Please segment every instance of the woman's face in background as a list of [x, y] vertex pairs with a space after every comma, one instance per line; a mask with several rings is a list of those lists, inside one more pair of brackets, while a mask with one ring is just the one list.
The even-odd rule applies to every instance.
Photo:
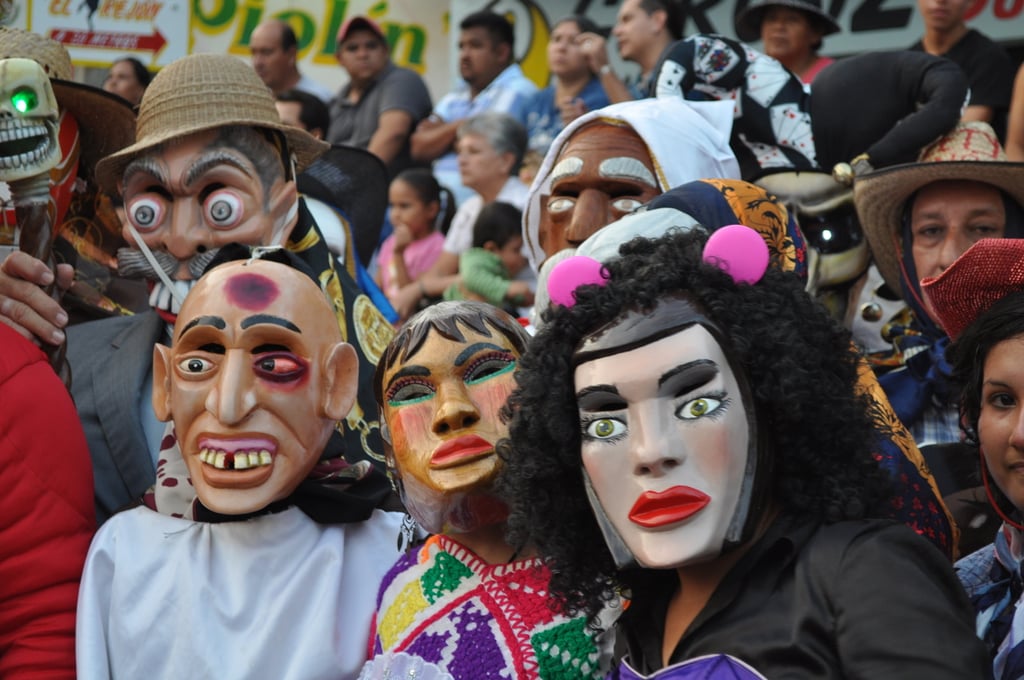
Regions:
[[984, 459], [992, 479], [1003, 493], [1019, 511], [1024, 507], [1024, 335], [1018, 335], [996, 344], [985, 358], [978, 425], [979, 440]]
[[142, 98], [145, 88], [138, 80], [131, 64], [126, 61], [119, 61], [112, 65], [103, 85], [104, 90], [122, 97], [134, 106], [138, 106]]
[[577, 24], [573, 21], [565, 21], [555, 26], [550, 35], [547, 50], [547, 58], [550, 71], [558, 77], [582, 74], [589, 71], [586, 59], [576, 41], [581, 32]]

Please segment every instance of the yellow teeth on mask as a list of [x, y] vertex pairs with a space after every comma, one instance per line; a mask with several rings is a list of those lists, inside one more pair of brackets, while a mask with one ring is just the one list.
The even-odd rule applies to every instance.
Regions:
[[233, 455], [233, 463], [228, 465], [228, 452], [214, 449], [202, 449], [199, 454], [199, 458], [202, 462], [213, 466], [219, 469], [234, 469], [239, 470], [272, 464], [273, 460], [269, 450], [236, 451]]

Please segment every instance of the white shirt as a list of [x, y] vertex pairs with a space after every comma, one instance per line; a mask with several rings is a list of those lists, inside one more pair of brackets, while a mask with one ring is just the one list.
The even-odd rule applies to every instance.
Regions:
[[140, 507], [113, 516], [96, 534], [88, 554], [79, 594], [76, 636], [78, 678], [86, 679], [273, 678], [277, 680], [301, 680], [355, 678], [365, 659], [378, 588], [384, 574], [395, 563], [401, 515], [377, 510], [365, 523], [319, 525], [297, 508], [240, 522], [209, 523], [178, 519]]
[[335, 93], [325, 86], [314, 80], [306, 75], [302, 74], [294, 89], [302, 90], [317, 97], [327, 104], [335, 97]]
[[[457, 255], [469, 250], [472, 245], [473, 227], [480, 212], [484, 205], [483, 197], [474, 193], [472, 197], [466, 200], [458, 209], [453, 218], [446, 236], [443, 250]], [[526, 205], [529, 189], [518, 177], [510, 176], [497, 195], [495, 202], [503, 202], [511, 204], [522, 211]]]

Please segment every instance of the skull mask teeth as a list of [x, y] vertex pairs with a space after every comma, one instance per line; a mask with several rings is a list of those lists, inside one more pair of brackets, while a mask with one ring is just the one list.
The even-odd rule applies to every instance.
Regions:
[[0, 59], [0, 180], [9, 182], [43, 174], [59, 162], [61, 153], [58, 138], [59, 109], [49, 79], [41, 66], [33, 60], [20, 58]]

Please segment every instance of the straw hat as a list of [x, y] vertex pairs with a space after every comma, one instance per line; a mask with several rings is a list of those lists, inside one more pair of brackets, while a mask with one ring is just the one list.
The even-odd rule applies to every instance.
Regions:
[[761, 27], [765, 12], [771, 7], [780, 6], [799, 10], [811, 15], [816, 20], [822, 31], [822, 36], [826, 36], [840, 31], [840, 27], [833, 17], [822, 9], [818, 0], [754, 0], [735, 16], [736, 35], [744, 42], [760, 41]]
[[29, 58], [39, 63], [50, 78], [51, 85], [59, 106], [73, 115], [79, 126], [81, 150], [80, 167], [88, 171], [101, 158], [131, 143], [134, 138], [135, 116], [129, 103], [121, 98], [97, 88], [72, 81], [73, 67], [69, 54], [62, 44], [45, 36], [14, 28], [0, 26], [0, 59], [15, 58]]
[[1001, 298], [1015, 291], [1024, 289], [1024, 240], [984, 238], [975, 243], [938, 276], [924, 279], [920, 285], [933, 315], [951, 338], [955, 340], [974, 320]]
[[113, 192], [126, 166], [139, 155], [165, 142], [195, 133], [232, 125], [256, 127], [280, 131], [287, 140], [289, 149], [295, 156], [298, 171], [303, 170], [330, 145], [317, 140], [305, 131], [282, 123], [270, 92], [249, 64], [233, 56], [208, 54], [195, 54], [178, 59], [163, 69], [156, 75], [147, 89], [140, 104], [134, 144], [101, 160], [95, 170], [101, 188]]
[[858, 214], [879, 271], [890, 289], [900, 292], [901, 248], [901, 220], [906, 202], [916, 192], [930, 183], [947, 180], [975, 181], [991, 185], [1005, 192], [1024, 207], [1024, 163], [1009, 163], [992, 128], [985, 123], [971, 122], [961, 124], [924, 151], [918, 162], [893, 166], [858, 177], [854, 184], [854, 198]]

